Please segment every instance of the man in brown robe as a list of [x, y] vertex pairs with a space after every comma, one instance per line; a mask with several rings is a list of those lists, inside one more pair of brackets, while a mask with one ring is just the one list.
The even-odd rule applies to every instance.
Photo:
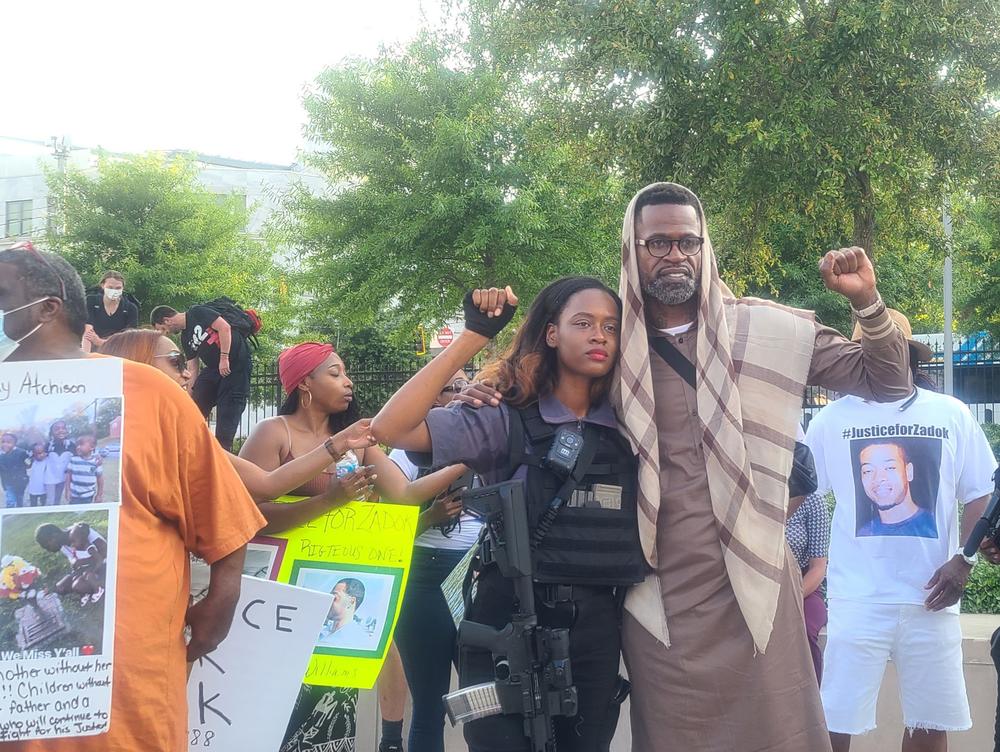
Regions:
[[634, 752], [828, 752], [830, 747], [803, 621], [800, 574], [783, 541], [788, 473], [805, 384], [813, 384], [879, 401], [898, 400], [912, 392], [906, 342], [887, 314], [877, 290], [871, 262], [859, 247], [829, 252], [819, 266], [825, 285], [848, 298], [863, 332], [860, 344], [816, 323], [812, 313], [753, 299], [735, 299], [719, 278], [700, 201], [682, 185], [658, 183], [639, 191], [626, 212], [623, 229], [621, 292], [624, 303], [621, 364], [615, 399], [621, 425], [640, 457], [640, 533], [652, 574], [628, 593], [623, 637], [625, 657], [632, 685], [631, 716]]

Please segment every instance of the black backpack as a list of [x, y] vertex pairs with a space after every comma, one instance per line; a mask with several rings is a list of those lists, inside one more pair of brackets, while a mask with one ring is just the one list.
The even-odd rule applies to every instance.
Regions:
[[262, 329], [262, 319], [254, 309], [245, 309], [227, 296], [221, 296], [202, 304], [206, 307], [216, 312], [237, 332], [256, 347], [258, 343], [255, 335]]

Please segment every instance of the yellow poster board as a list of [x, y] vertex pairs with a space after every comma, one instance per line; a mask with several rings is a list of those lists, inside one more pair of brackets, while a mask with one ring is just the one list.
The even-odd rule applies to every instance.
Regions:
[[[349, 502], [298, 528], [253, 539], [248, 548], [248, 562], [258, 569], [251, 574], [313, 590], [334, 593], [334, 603], [316, 645], [304, 680], [305, 684], [370, 689], [377, 679], [398, 618], [407, 581], [419, 509], [415, 507], [383, 503]], [[297, 497], [284, 497], [278, 501], [295, 502]]]

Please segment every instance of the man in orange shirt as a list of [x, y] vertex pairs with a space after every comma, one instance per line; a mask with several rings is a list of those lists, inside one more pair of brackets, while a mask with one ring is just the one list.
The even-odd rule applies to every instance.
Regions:
[[[186, 664], [213, 650], [228, 633], [239, 594], [245, 546], [265, 522], [189, 397], [163, 374], [147, 365], [124, 361], [123, 365], [124, 419], [113, 686], [109, 733], [102, 735], [4, 744], [4, 752], [185, 752], [187, 748]], [[0, 347], [0, 361], [59, 360], [85, 357], [80, 345], [86, 322], [85, 292], [78, 274], [60, 257], [23, 246], [0, 252], [0, 313]], [[211, 564], [211, 581], [207, 597], [189, 608], [189, 551]], [[191, 640], [185, 648], [184, 625], [190, 626]]]

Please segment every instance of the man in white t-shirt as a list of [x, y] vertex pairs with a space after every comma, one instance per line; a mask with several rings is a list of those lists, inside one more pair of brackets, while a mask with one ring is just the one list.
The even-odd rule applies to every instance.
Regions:
[[337, 582], [332, 592], [333, 599], [327, 620], [320, 634], [319, 645], [324, 646], [360, 650], [376, 650], [378, 645], [378, 638], [366, 631], [356, 616], [356, 612], [364, 601], [366, 591], [363, 582], [355, 578], [345, 578]]
[[[911, 397], [892, 403], [873, 403], [848, 395], [826, 406], [810, 423], [806, 438], [815, 460], [820, 491], [833, 490], [835, 499], [828, 572], [829, 622], [821, 694], [834, 752], [847, 752], [851, 736], [875, 729], [876, 700], [887, 659], [891, 657], [897, 668], [905, 727], [902, 744], [904, 752], [947, 750], [947, 731], [969, 729], [971, 722], [963, 672], [958, 603], [974, 561], [963, 557], [960, 546], [982, 514], [990, 494], [996, 463], [985, 435], [965, 405], [954, 398], [917, 387]], [[910, 340], [911, 365], [930, 358], [928, 347]], [[893, 318], [909, 339], [909, 324], [902, 315], [892, 311]], [[960, 538], [958, 504], [965, 506]]]

